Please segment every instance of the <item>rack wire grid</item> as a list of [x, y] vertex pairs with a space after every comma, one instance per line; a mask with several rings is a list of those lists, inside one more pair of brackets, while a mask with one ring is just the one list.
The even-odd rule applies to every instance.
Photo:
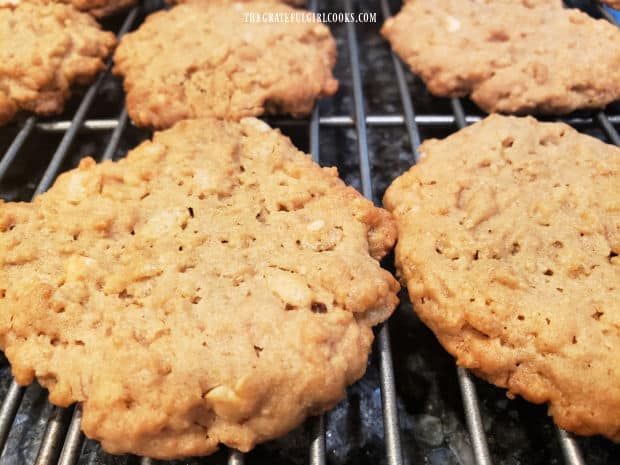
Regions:
[[[347, 181], [359, 188], [366, 197], [376, 202], [392, 177], [386, 165], [398, 174], [416, 162], [421, 141], [432, 136], [445, 136], [484, 117], [470, 102], [459, 99], [436, 99], [427, 94], [419, 80], [407, 71], [378, 34], [379, 25], [398, 8], [400, 2], [387, 0], [343, 1], [326, 5], [325, 11], [378, 11], [378, 24], [361, 26], [351, 23], [331, 26], [338, 43], [340, 57], [336, 75], [341, 81], [340, 100], [329, 100], [316, 107], [310, 118], [305, 120], [266, 118], [270, 123], [292, 133], [303, 131], [305, 139], [299, 144], [308, 148], [316, 162], [338, 165]], [[120, 85], [110, 74], [110, 60], [106, 70], [60, 118], [39, 120], [35, 115], [0, 131], [0, 149], [4, 151], [0, 164], [0, 186], [13, 176], [18, 180], [2, 190], [3, 196], [18, 200], [39, 195], [50, 187], [58, 173], [74, 166], [87, 150], [92, 150], [91, 138], [105, 139], [102, 161], [122, 156], [138, 140], [147, 139], [150, 133], [133, 128], [122, 102], [116, 118], [97, 118], [97, 108], [102, 105], [110, 109], [108, 87]], [[74, 465], [87, 455], [86, 463], [134, 464], [149, 465], [156, 462], [147, 458], [105, 456], [90, 440], [85, 440], [80, 430], [81, 407], [63, 408], [41, 405], [41, 388], [35, 385], [34, 401], [25, 402], [26, 388], [18, 386], [9, 376], [7, 361], [2, 361], [5, 384], [0, 391], [4, 396], [0, 410], [0, 464], [21, 461], [38, 465]], [[378, 429], [384, 443], [379, 463], [394, 465], [414, 463], [473, 463], [481, 465], [522, 463], [522, 457], [504, 456], [490, 449], [478, 390], [501, 392], [474, 380], [465, 369], [458, 367], [449, 376], [450, 382], [460, 390], [462, 420], [470, 433], [466, 453], [455, 459], [435, 447], [429, 454], [411, 453], [419, 444], [401, 441], [403, 412], [395, 378], [393, 359], [388, 323], [377, 329], [374, 350], [380, 388], [379, 408], [384, 419]], [[616, 128], [620, 123], [620, 107], [612, 105], [607, 111], [577, 113], [558, 119], [620, 147], [620, 136]], [[569, 465], [588, 464], [577, 439], [559, 428], [553, 427], [541, 408], [536, 408], [534, 422], [547, 423], [549, 431], [555, 428], [555, 449], [564, 458], [544, 456], [538, 463], [565, 463]], [[329, 415], [308, 419], [305, 461], [313, 465], [323, 465], [332, 461], [325, 438], [330, 436]], [[137, 26], [148, 13], [162, 5], [151, 6], [148, 0], [144, 5], [134, 8], [122, 18], [106, 23], [106, 27], [115, 27], [119, 37]], [[384, 139], [398, 133], [406, 147], [393, 157], [384, 160], [369, 135], [388, 129], [388, 135], [380, 134]], [[594, 447], [597, 463], [615, 463], [620, 455], [618, 447], [603, 439], [582, 439], [601, 443]], [[325, 159], [321, 155], [327, 145], [342, 142], [343, 137], [355, 145], [354, 155]], [[237, 451], [226, 451], [216, 457], [197, 459], [202, 463], [220, 462], [236, 465], [252, 462]], [[20, 410], [33, 408], [40, 412], [38, 431], [21, 428]], [[41, 169], [37, 168], [29, 144], [45, 138], [44, 148], [52, 153], [51, 157], [33, 154], [47, 161]], [[595, 16], [617, 23], [611, 12], [596, 4], [582, 1], [579, 5]], [[7, 444], [13, 434], [18, 453], [7, 458]], [[405, 294], [399, 313], [413, 314]], [[369, 111], [372, 106], [392, 110], [380, 113]], [[311, 0], [309, 7], [317, 11], [317, 0]], [[372, 63], [375, 59], [382, 64], [373, 70]], [[339, 113], [337, 108], [346, 108], [348, 103], [349, 111]], [[493, 448], [502, 451], [495, 438]], [[360, 30], [364, 36], [363, 41], [357, 40]], [[441, 351], [436, 342], [431, 350]], [[320, 135], [331, 131], [331, 137]]]

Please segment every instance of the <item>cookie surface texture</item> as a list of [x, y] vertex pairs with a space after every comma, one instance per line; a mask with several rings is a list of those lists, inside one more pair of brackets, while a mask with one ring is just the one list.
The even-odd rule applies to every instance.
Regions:
[[259, 442], [287, 433], [307, 416], [332, 408], [343, 396], [345, 388], [363, 375], [373, 338], [372, 326], [388, 318], [397, 303], [398, 282], [377, 263], [395, 242], [396, 228], [390, 214], [374, 206], [337, 177], [335, 169], [318, 167], [286, 138], [259, 120], [248, 118], [237, 124], [211, 120], [187, 120], [143, 143], [119, 163], [83, 161], [79, 168], [61, 175], [53, 187], [30, 203], [0, 203], [0, 342], [19, 384], [28, 384], [36, 377], [49, 391], [50, 402], [64, 406], [77, 401], [83, 404], [82, 428], [89, 437], [101, 441], [105, 451], [163, 458], [209, 454], [222, 443], [246, 452]]
[[[306, 0], [272, 0], [298, 7], [302, 7], [306, 5]], [[204, 0], [173, 0], [168, 2], [169, 4], [173, 4], [188, 3], [194, 1], [206, 1]], [[251, 3], [257, 0], [226, 0], [231, 3], [246, 2]]]
[[1, 4], [0, 9], [0, 125], [9, 122], [21, 109], [44, 115], [62, 112], [65, 101], [69, 98], [72, 83], [87, 85], [104, 66], [104, 60], [115, 45], [116, 39], [112, 33], [103, 31], [92, 17], [76, 10], [70, 5], [19, 2], [15, 5]]
[[423, 80], [431, 93], [440, 96], [470, 96], [473, 101], [487, 112], [514, 113], [543, 113], [556, 114], [567, 113], [579, 108], [599, 108], [620, 98], [620, 28], [604, 20], [596, 20], [575, 9], [564, 9], [560, 1], [518, 0], [409, 0], [398, 15], [387, 20], [381, 31], [391, 43], [394, 50]]
[[136, 0], [59, 0], [67, 3], [71, 3], [74, 7], [81, 11], [87, 12], [98, 18], [101, 18], [113, 15], [125, 10], [136, 4]]
[[422, 161], [390, 186], [383, 202], [395, 216], [400, 230], [395, 259], [417, 313], [458, 362], [489, 381], [531, 401], [549, 404], [549, 412], [561, 427], [583, 435], [604, 434], [616, 441], [620, 441], [620, 224], [620, 149], [579, 133], [562, 123], [539, 123], [531, 118], [492, 116], [443, 140], [430, 140], [421, 145]]
[[124, 37], [115, 56], [115, 72], [123, 76], [129, 114], [137, 125], [161, 128], [169, 127], [179, 120], [200, 117], [214, 117], [233, 120], [265, 113], [285, 113], [297, 116], [308, 114], [319, 97], [336, 93], [338, 84], [331, 74], [337, 56], [335, 42], [328, 28], [321, 24], [291, 22], [287, 23], [250, 22], [248, 14], [259, 15], [277, 13], [293, 14], [300, 11], [276, 1], [235, 2], [223, 0], [202, 0], [179, 5], [170, 10], [151, 15], [137, 31]]

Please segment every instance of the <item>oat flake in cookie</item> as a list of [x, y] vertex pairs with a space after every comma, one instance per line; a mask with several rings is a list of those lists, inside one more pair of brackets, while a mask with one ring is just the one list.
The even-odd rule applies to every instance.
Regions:
[[28, 384], [36, 377], [50, 392], [50, 401], [61, 406], [83, 402], [82, 429], [111, 453], [130, 452], [158, 459], [213, 453], [220, 442], [246, 452], [259, 442], [282, 435], [298, 425], [307, 416], [326, 411], [343, 398], [345, 387], [363, 376], [373, 337], [372, 326], [387, 319], [397, 304], [398, 282], [377, 263], [393, 246], [397, 229], [391, 216], [342, 183], [334, 169], [320, 167], [293, 146], [289, 139], [253, 117], [234, 124], [213, 120], [187, 120], [145, 142], [118, 163], [84, 160], [78, 168], [62, 175], [52, 188], [29, 203], [0, 203], [0, 342], [19, 384]]
[[246, 22], [246, 13], [278, 12], [291, 13], [298, 11], [277, 1], [233, 2], [225, 0], [195, 0], [149, 16], [138, 30], [124, 37], [115, 56], [115, 72], [124, 77], [124, 86], [127, 92], [127, 108], [132, 119], [137, 125], [161, 128], [169, 127], [179, 120], [205, 116], [236, 120], [265, 113], [288, 113], [298, 116], [308, 114], [319, 97], [335, 93], [338, 85], [331, 72], [336, 58], [336, 44], [326, 25], [310, 23], [258, 23]]
[[579, 108], [599, 108], [620, 98], [620, 29], [604, 20], [596, 20], [575, 9], [564, 9], [560, 0], [409, 0], [398, 15], [386, 21], [381, 32], [391, 43], [394, 50], [424, 81], [431, 93], [440, 96], [462, 96], [470, 94], [471, 99], [487, 112], [518, 113], [567, 113]]
[[71, 5], [19, 2], [12, 4], [0, 3], [0, 125], [8, 123], [21, 109], [45, 115], [61, 112], [65, 102], [69, 97], [72, 84], [88, 84], [104, 66], [104, 60], [115, 45], [116, 39], [112, 33], [103, 31], [92, 17], [75, 9]]
[[531, 118], [492, 116], [443, 140], [430, 140], [421, 145], [422, 161], [392, 183], [383, 202], [396, 217], [399, 232], [395, 259], [417, 313], [459, 363], [487, 380], [535, 403], [549, 403], [549, 412], [561, 427], [583, 435], [602, 434], [620, 442], [620, 195], [620, 149], [584, 135], [561, 123], [540, 123]]

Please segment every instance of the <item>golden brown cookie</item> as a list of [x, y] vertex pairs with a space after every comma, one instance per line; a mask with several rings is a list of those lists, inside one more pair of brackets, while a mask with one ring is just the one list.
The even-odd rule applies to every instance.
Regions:
[[[274, 0], [294, 6], [301, 7], [306, 5], [306, 0]], [[206, 0], [168, 0], [167, 2], [170, 4], [175, 4], [188, 3], [192, 1], [208, 1]], [[240, 2], [253, 2], [257, 0], [226, 0], [231, 3]]]
[[331, 72], [336, 56], [335, 42], [327, 27], [321, 24], [305, 23], [278, 23], [250, 22], [247, 15], [280, 12], [289, 14], [298, 11], [276, 1], [235, 2], [223, 0], [202, 0], [179, 5], [170, 10], [151, 15], [137, 31], [124, 37], [115, 56], [115, 73], [124, 75], [128, 112], [137, 125], [165, 128], [182, 119], [210, 116], [234, 120], [264, 113], [288, 113], [298, 116], [308, 114], [319, 97], [333, 94], [337, 89], [337, 83]]
[[66, 3], [71, 3], [73, 6], [81, 11], [87, 12], [98, 18], [107, 17], [127, 9], [136, 4], [136, 0], [51, 0], [54, 1], [58, 1]]
[[400, 230], [395, 259], [417, 313], [459, 363], [496, 385], [507, 388], [509, 396], [520, 395], [535, 403], [548, 403], [550, 413], [561, 427], [580, 434], [603, 434], [616, 441], [620, 441], [620, 191], [620, 149], [584, 135], [563, 124], [538, 122], [532, 118], [492, 116], [443, 140], [429, 140], [421, 146], [422, 161], [394, 182], [385, 195], [384, 204], [395, 216]]
[[15, 6], [21, 3], [41, 4], [54, 3], [69, 4], [80, 11], [88, 13], [98, 18], [106, 17], [115, 14], [135, 5], [136, 0], [0, 0], [0, 7], [7, 6]]
[[308, 416], [330, 409], [344, 396], [345, 388], [363, 375], [373, 338], [372, 326], [388, 318], [397, 303], [398, 282], [377, 263], [393, 246], [397, 231], [392, 216], [343, 184], [334, 168], [321, 168], [293, 146], [290, 140], [257, 119], [249, 118], [236, 123], [213, 120], [187, 120], [145, 142], [118, 163], [83, 160], [80, 167], [60, 176], [53, 188], [30, 203], [0, 203], [0, 342], [19, 384], [29, 384], [35, 377], [50, 391], [50, 401], [63, 407], [77, 401], [83, 404], [82, 429], [111, 453], [130, 452], [159, 459], [213, 453], [220, 442], [246, 452], [259, 442], [285, 434]]
[[563, 9], [561, 1], [537, 0], [509, 1], [481, 0], [409, 0], [398, 15], [387, 20], [381, 32], [391, 43], [394, 51], [423, 79], [431, 93], [441, 96], [463, 96], [469, 94], [474, 102], [487, 112], [518, 113], [567, 113], [579, 108], [599, 108], [620, 98], [620, 29], [604, 20], [596, 20], [575, 9]]
[[18, 2], [14, 5], [0, 4], [0, 125], [8, 123], [20, 109], [46, 115], [62, 112], [65, 101], [69, 98], [72, 84], [88, 84], [104, 66], [104, 60], [115, 45], [116, 39], [112, 33], [102, 31], [94, 19], [68, 5]]

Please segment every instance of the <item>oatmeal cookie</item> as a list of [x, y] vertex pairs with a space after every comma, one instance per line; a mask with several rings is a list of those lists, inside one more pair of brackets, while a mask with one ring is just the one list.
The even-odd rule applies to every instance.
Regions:
[[320, 167], [293, 146], [290, 140], [257, 119], [247, 118], [238, 123], [210, 120], [186, 120], [139, 146], [120, 162], [81, 161], [80, 167], [61, 175], [53, 187], [30, 203], [0, 203], [0, 342], [18, 383], [25, 385], [36, 379], [49, 390], [50, 401], [62, 406], [81, 401], [83, 408], [82, 428], [88, 437], [101, 441], [103, 448], [112, 453], [132, 453], [164, 459], [213, 453], [220, 443], [246, 452], [259, 442], [285, 434], [308, 416], [326, 411], [342, 399], [346, 387], [364, 374], [373, 337], [372, 326], [388, 318], [397, 304], [398, 283], [378, 262], [393, 246], [397, 231], [390, 213], [376, 207], [339, 179], [335, 169]]
[[138, 2], [135, 0], [55, 0], [60, 2], [70, 3], [79, 10], [82, 11], [87, 12], [98, 18], [101, 18], [113, 15], [129, 8]]
[[275, 1], [233, 2], [222, 0], [201, 0], [179, 5], [170, 10], [152, 14], [139, 29], [123, 38], [115, 56], [115, 72], [124, 77], [124, 85], [127, 92], [127, 108], [132, 119], [137, 125], [161, 128], [169, 127], [179, 120], [200, 117], [215, 117], [236, 120], [265, 113], [289, 113], [295, 116], [309, 114], [317, 98], [335, 93], [338, 85], [332, 74], [336, 56], [335, 42], [327, 27], [321, 24], [305, 23], [270, 23], [246, 21], [250, 13], [259, 15], [263, 13], [294, 12], [293, 8]]
[[492, 116], [443, 140], [430, 140], [421, 145], [422, 161], [392, 184], [384, 199], [386, 207], [395, 215], [400, 230], [395, 259], [417, 313], [460, 364], [494, 384], [508, 389], [509, 396], [519, 395], [535, 403], [546, 403], [556, 423], [567, 430], [583, 435], [602, 434], [620, 442], [620, 245], [620, 149], [584, 135], [561, 123], [540, 123], [531, 118]]
[[69, 98], [72, 83], [87, 85], [105, 66], [104, 60], [115, 45], [116, 39], [112, 33], [103, 31], [92, 17], [76, 10], [70, 5], [20, 2], [14, 5], [2, 4], [0, 10], [0, 125], [8, 123], [21, 109], [44, 115], [62, 112], [65, 101]]
[[561, 1], [429, 0], [409, 0], [398, 15], [387, 20], [381, 31], [391, 43], [394, 50], [424, 81], [431, 93], [440, 96], [464, 96], [470, 94], [471, 99], [487, 112], [515, 113], [567, 113], [579, 108], [599, 108], [620, 98], [620, 29], [604, 20], [596, 20], [576, 9], [563, 9]]

